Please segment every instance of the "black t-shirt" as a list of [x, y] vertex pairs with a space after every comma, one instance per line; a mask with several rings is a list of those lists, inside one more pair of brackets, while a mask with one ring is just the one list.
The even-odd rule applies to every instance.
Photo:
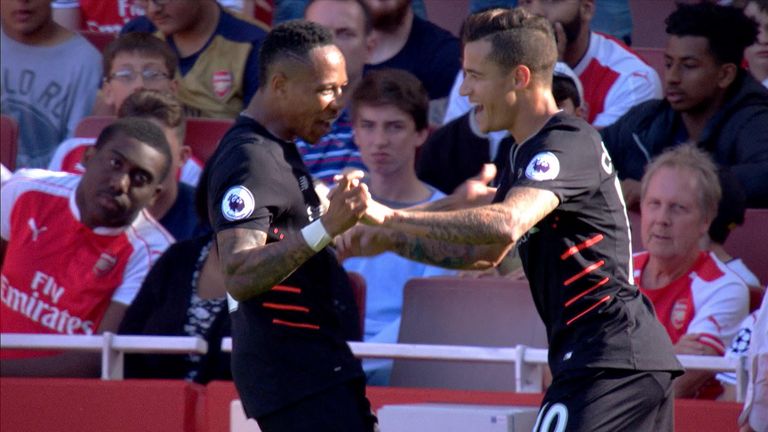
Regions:
[[[345, 341], [352, 336], [350, 329], [357, 329], [358, 318], [347, 276], [331, 251], [327, 248], [313, 256], [281, 283], [266, 293], [239, 303], [230, 300], [233, 340], [232, 366], [235, 383], [249, 417], [262, 416], [307, 396], [363, 375], [359, 360], [354, 358]], [[313, 190], [311, 178], [294, 144], [275, 137], [253, 119], [240, 116], [233, 127], [227, 132], [205, 169], [203, 180], [207, 182], [207, 205], [212, 227], [217, 232], [235, 227], [259, 230], [268, 234], [267, 243], [279, 241], [285, 236], [301, 235], [299, 230], [320, 215], [319, 199]]]
[[502, 201], [512, 187], [528, 187], [549, 190], [559, 198], [559, 205], [518, 240], [518, 247], [525, 271], [530, 283], [535, 304], [546, 326], [549, 340], [549, 363], [554, 375], [564, 371], [585, 368], [606, 368], [677, 371], [681, 369], [668, 336], [655, 317], [651, 304], [632, 283], [628, 219], [615, 170], [598, 134], [589, 124], [575, 117], [559, 113], [549, 120], [542, 130], [514, 149], [494, 202]]

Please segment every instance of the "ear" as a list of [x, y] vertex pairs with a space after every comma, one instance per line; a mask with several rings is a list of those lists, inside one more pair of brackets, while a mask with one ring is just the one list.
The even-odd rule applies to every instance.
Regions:
[[[146, 208], [152, 207], [156, 202], [159, 196], [163, 189], [163, 187], [162, 183], [159, 183], [155, 188], [154, 193], [145, 207]], [[174, 174], [169, 172], [168, 176], [172, 176]]]
[[178, 80], [175, 78], [169, 82], [169, 89], [170, 93], [174, 96], [177, 96], [179, 84]]
[[527, 66], [523, 65], [517, 65], [511, 73], [514, 81], [514, 86], [515, 90], [521, 90], [526, 88], [529, 86], [531, 79], [531, 71]]
[[718, 76], [718, 86], [722, 89], [726, 89], [733, 83], [736, 78], [738, 74], [739, 67], [732, 63], [727, 63], [720, 66], [720, 70]]
[[95, 146], [88, 146], [83, 155], [81, 161], [82, 164], [87, 170], [87, 166], [89, 162], [94, 156], [95, 155], [97, 150], [96, 150]]
[[373, 52], [378, 44], [377, 39], [373, 36], [373, 32], [370, 32], [372, 33], [365, 37], [366, 51], [366, 56], [365, 63], [367, 64], [371, 58]]
[[185, 145], [181, 146], [179, 157], [180, 155], [180, 165], [184, 165], [184, 162], [185, 164], [187, 160], [189, 160], [192, 155], [192, 151], [190, 146]]
[[429, 126], [428, 126], [423, 129], [419, 131], [417, 131], [417, 139], [416, 146], [417, 148], [422, 146], [430, 135], [430, 130]]
[[595, 12], [595, 0], [582, 0], [579, 7], [580, 15], [583, 22], [589, 23], [594, 16]]
[[[110, 107], [114, 107], [115, 103], [112, 87], [112, 84], [108, 81], [104, 80], [100, 93], [102, 100]], [[117, 107], [115, 107], [115, 111], [117, 111]]]
[[270, 78], [269, 86], [273, 92], [279, 95], [285, 95], [287, 91], [287, 84], [288, 78], [286, 74], [282, 71], [276, 71]]

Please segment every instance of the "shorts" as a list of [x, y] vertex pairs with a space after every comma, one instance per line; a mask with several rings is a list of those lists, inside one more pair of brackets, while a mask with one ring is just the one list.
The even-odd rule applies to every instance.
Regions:
[[377, 424], [377, 420], [365, 395], [365, 382], [363, 378], [352, 380], [330, 388], [322, 392], [309, 396], [295, 403], [255, 419], [263, 432], [368, 432], [373, 431]]
[[552, 385], [548, 388], [538, 414], [534, 432], [574, 432], [578, 431], [589, 432], [630, 430], [636, 432], [672, 432], [674, 427], [674, 413], [673, 376], [671, 372], [655, 371], [654, 372], [616, 369], [593, 369], [561, 374], [554, 378]]

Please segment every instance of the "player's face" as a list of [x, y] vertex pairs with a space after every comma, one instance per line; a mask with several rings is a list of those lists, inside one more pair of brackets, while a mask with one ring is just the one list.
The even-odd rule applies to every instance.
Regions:
[[2, 21], [3, 31], [14, 37], [24, 39], [25, 36], [33, 35], [52, 19], [52, 12], [50, 0], [2, 0], [0, 3], [0, 16]]
[[756, 2], [753, 1], [746, 6], [744, 13], [758, 23], [758, 34], [757, 39], [754, 44], [746, 48], [745, 52], [745, 56], [749, 64], [749, 68], [756, 75], [760, 75], [764, 80], [768, 75], [768, 12], [761, 11]]
[[514, 79], [513, 72], [506, 73], [494, 62], [488, 58], [491, 51], [491, 43], [484, 40], [467, 43], [464, 48], [463, 68], [465, 76], [460, 89], [460, 94], [469, 98], [470, 102], [476, 105], [475, 114], [478, 125], [482, 132], [511, 129], [516, 117], [515, 113], [516, 97], [514, 93]]
[[521, 7], [536, 15], [543, 16], [552, 23], [560, 23], [563, 27], [568, 42], [572, 42], [577, 39], [584, 25], [584, 20], [589, 18], [584, 16], [585, 11], [583, 8], [585, 2], [581, 0], [520, 0], [517, 4]]
[[697, 254], [699, 250], [699, 241], [707, 232], [709, 224], [704, 215], [700, 199], [701, 195], [697, 182], [690, 170], [673, 167], [663, 167], [658, 169], [648, 183], [645, 195], [641, 201], [641, 232], [643, 243], [653, 259], [673, 259]]
[[163, 59], [159, 57], [147, 57], [138, 52], [121, 52], [114, 57], [110, 71], [106, 78], [103, 88], [105, 102], [117, 110], [132, 93], [142, 89], [149, 89], [171, 94], [176, 94], [176, 81], [171, 77]]
[[339, 49], [333, 45], [313, 48], [309, 53], [310, 64], [299, 66], [299, 70], [295, 71], [288, 79], [285, 102], [290, 118], [288, 125], [294, 135], [310, 143], [315, 143], [330, 131], [332, 124], [339, 114], [342, 107], [341, 97], [343, 88], [347, 83], [346, 68], [344, 58]]
[[133, 138], [128, 137], [123, 134], [118, 134], [110, 141], [105, 143], [100, 149], [90, 148], [87, 152], [84, 161], [86, 170], [77, 191], [77, 201], [84, 223], [91, 227], [120, 227], [131, 223], [142, 209], [153, 203], [161, 189], [160, 177], [167, 158], [154, 148]]
[[670, 36], [665, 52], [664, 87], [665, 97], [675, 111], [695, 113], [709, 111], [730, 82], [724, 80], [724, 71], [723, 66], [718, 64], [709, 51], [709, 44], [706, 38], [697, 36]]
[[165, 35], [170, 35], [187, 30], [200, 18], [203, 0], [165, 0], [161, 1], [149, 0], [146, 7], [147, 16], [158, 29]]
[[422, 145], [427, 136], [427, 130], [417, 131], [413, 118], [407, 113], [393, 105], [373, 106], [362, 105], [357, 108], [354, 115], [354, 131], [355, 141], [359, 148], [364, 163], [368, 168], [372, 175], [379, 175], [392, 176], [414, 170], [414, 160], [416, 148]]
[[362, 76], [362, 72], [369, 55], [369, 38], [365, 32], [365, 20], [364, 13], [360, 5], [353, 1], [319, 0], [310, 4], [305, 14], [306, 20], [322, 25], [331, 31], [334, 36], [334, 44], [342, 51], [346, 64], [347, 74], [351, 82]]

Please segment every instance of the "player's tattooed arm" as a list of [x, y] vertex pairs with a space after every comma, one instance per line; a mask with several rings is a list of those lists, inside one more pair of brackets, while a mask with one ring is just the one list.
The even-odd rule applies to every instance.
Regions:
[[458, 244], [437, 240], [417, 237], [401, 232], [393, 232], [393, 245], [392, 250], [399, 255], [410, 259], [428, 264], [446, 268], [466, 270], [482, 270], [497, 266], [503, 259], [512, 247], [512, 243], [508, 245], [494, 244], [484, 245]]
[[235, 300], [244, 301], [268, 291], [287, 277], [315, 253], [307, 244], [300, 233], [285, 238], [278, 242], [266, 244], [267, 234], [261, 231], [241, 228], [232, 228], [217, 233], [217, 243], [226, 285], [227, 291]]
[[468, 209], [445, 212], [431, 212], [382, 210], [375, 205], [370, 205], [365, 220], [369, 224], [380, 225], [418, 237], [466, 245], [477, 245], [500, 244], [507, 246], [514, 244], [522, 235], [557, 207], [559, 201], [555, 194], [548, 190], [526, 187], [516, 187], [509, 191], [504, 201], [494, 204]]

